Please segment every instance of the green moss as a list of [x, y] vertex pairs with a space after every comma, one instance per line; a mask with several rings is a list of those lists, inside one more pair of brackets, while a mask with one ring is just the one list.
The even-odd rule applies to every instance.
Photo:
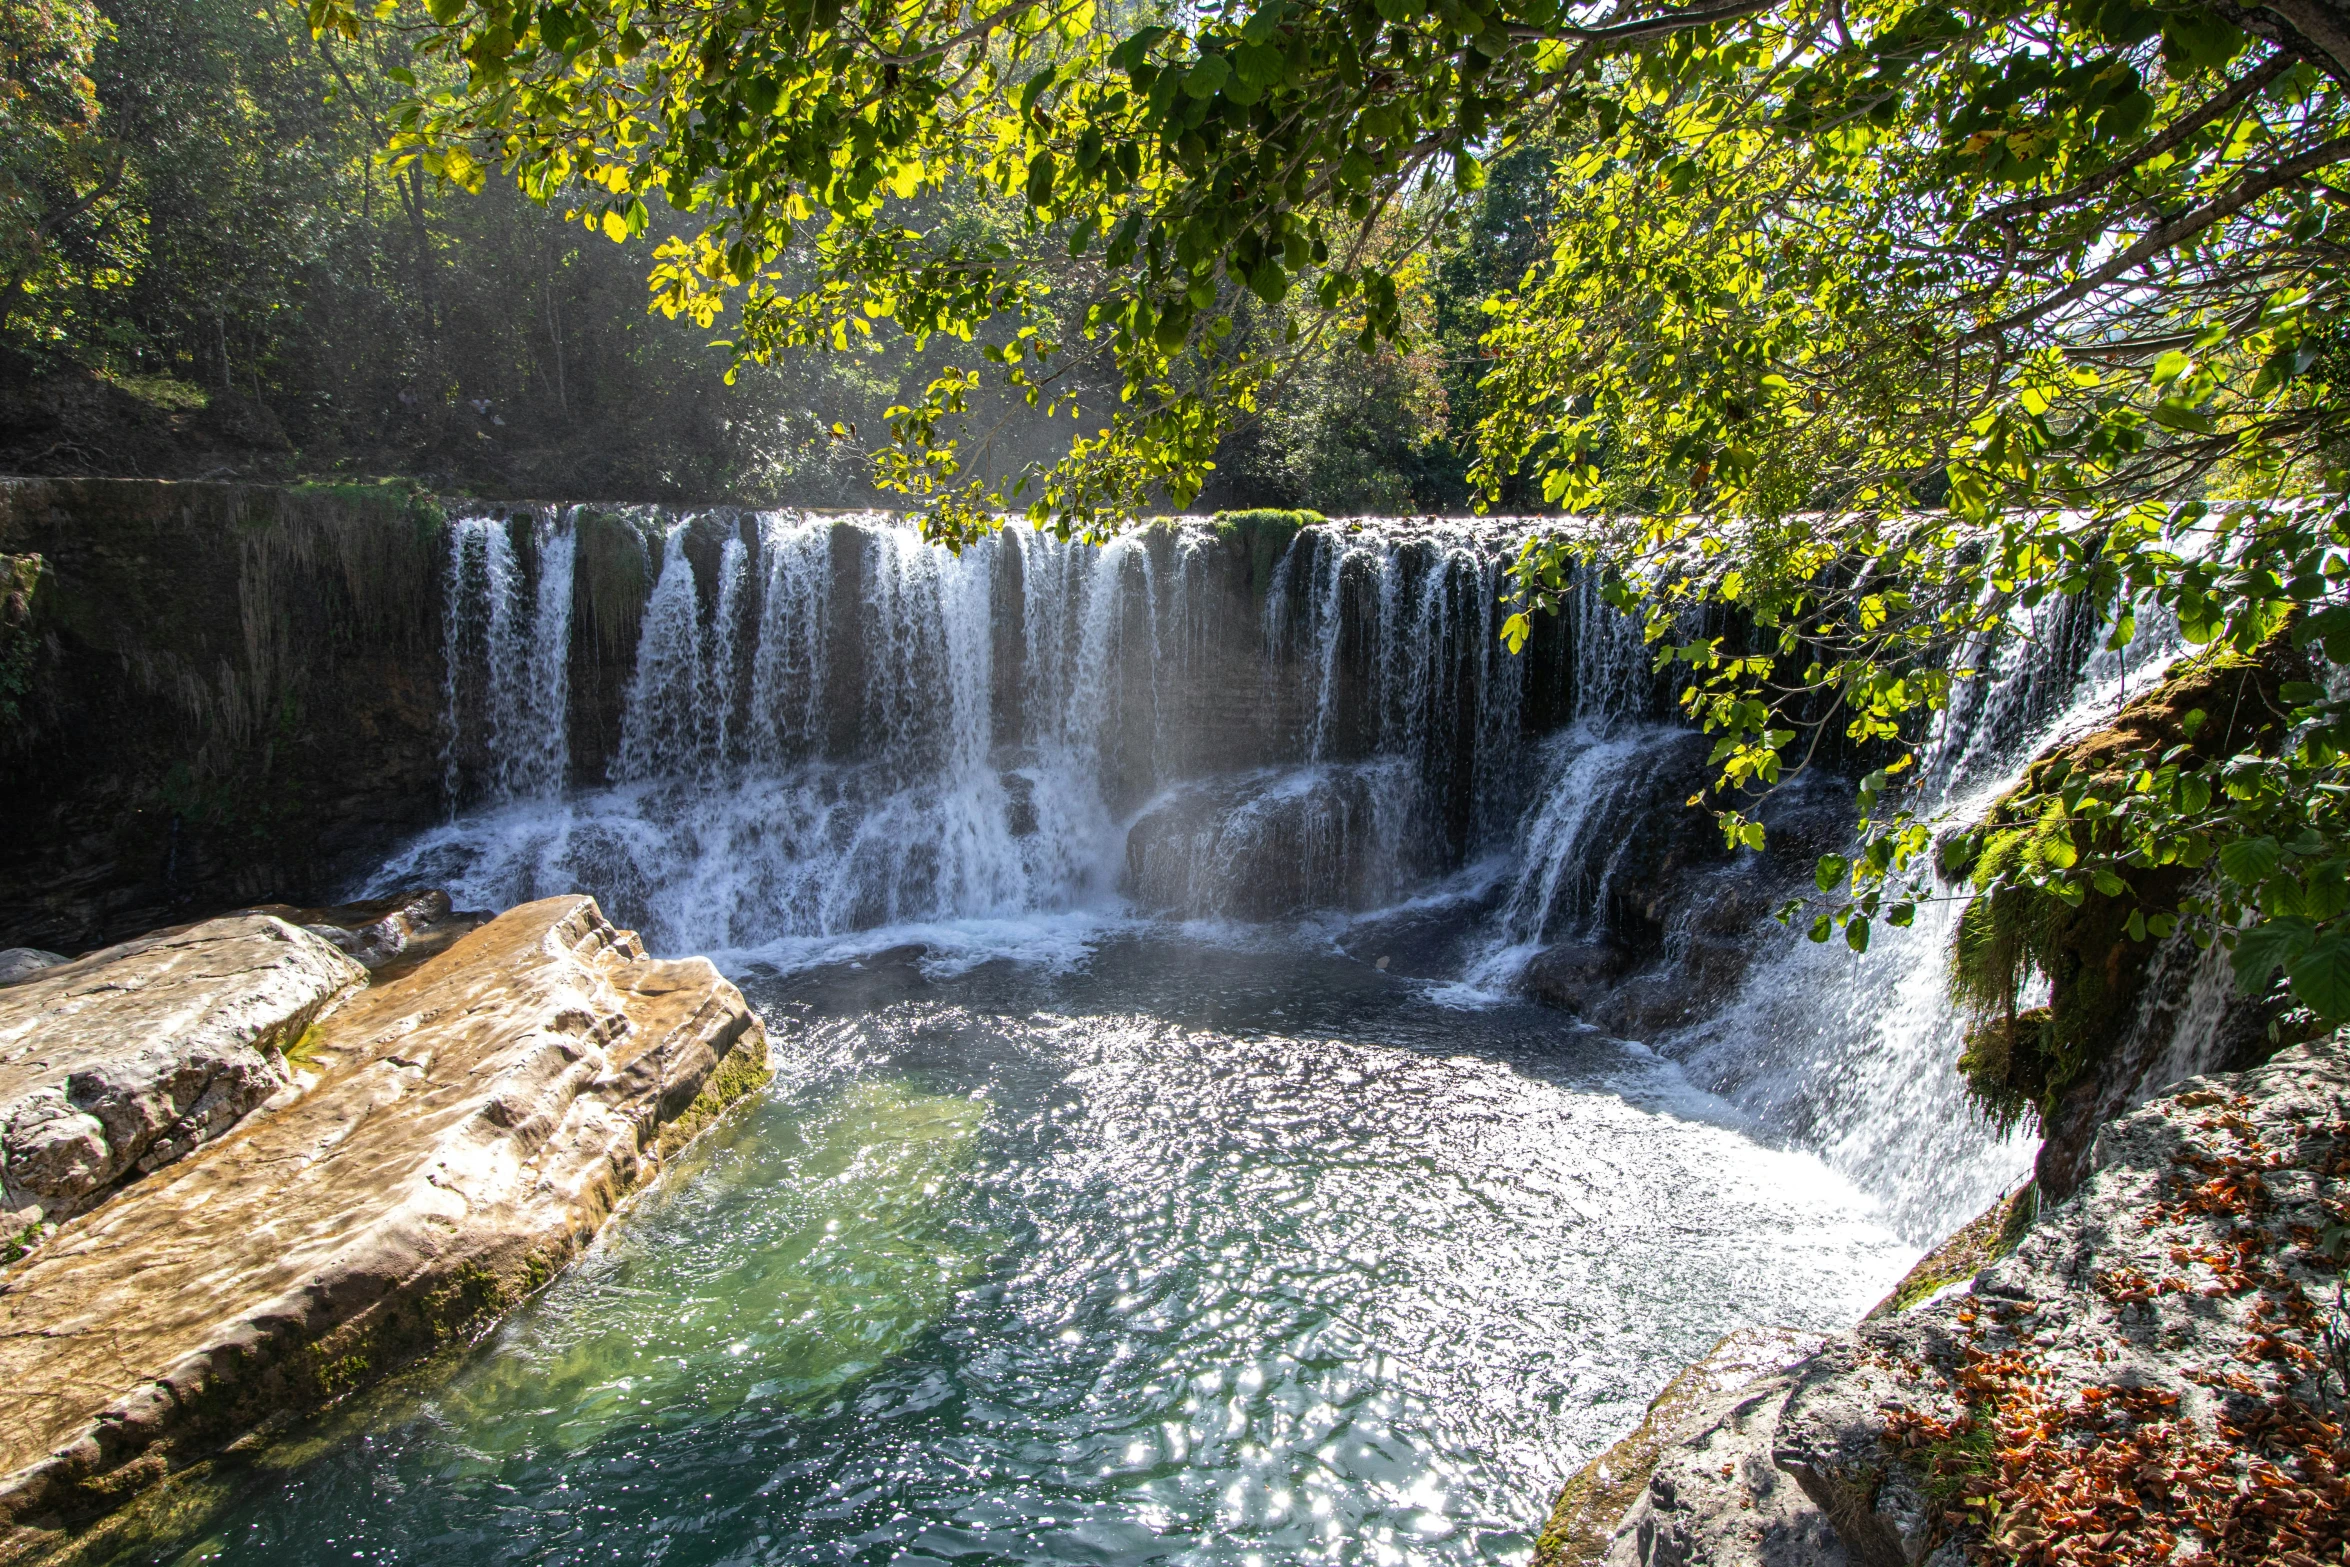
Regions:
[[764, 1086], [773, 1074], [767, 1062], [763, 1032], [748, 1033], [718, 1064], [694, 1101], [679, 1116], [661, 1128], [657, 1145], [659, 1156], [665, 1159], [689, 1142], [730, 1106]]
[[[2191, 872], [2173, 866], [2123, 871], [2119, 893], [2084, 892], [2074, 901], [2024, 885], [1977, 893], [1957, 922], [1948, 977], [1949, 996], [1968, 1024], [1959, 1069], [1971, 1100], [2004, 1134], [2029, 1121], [2046, 1128], [2068, 1090], [2091, 1075], [2126, 1033], [2156, 944], [2129, 935], [2130, 916], [2174, 908]], [[2068, 821], [2059, 787], [2075, 778], [2119, 779], [2131, 758], [2187, 748], [2205, 760], [2274, 746], [2277, 685], [2302, 673], [2288, 642], [2280, 638], [2254, 658], [2225, 653], [2197, 660], [2127, 707], [2110, 726], [2037, 759], [2018, 788], [1991, 808], [1970, 878], [1977, 886], [2022, 879], [2035, 870], [2064, 870], [2105, 846]], [[2045, 1007], [2021, 1008], [2022, 993], [2035, 976], [2047, 980], [2051, 999]]]
[[1269, 590], [1273, 568], [1301, 530], [1326, 522], [1321, 514], [1306, 510], [1252, 509], [1216, 513], [1214, 531], [1229, 545], [1239, 550], [1249, 561], [1252, 592], [1261, 599]]
[[33, 690], [39, 638], [33, 624], [35, 595], [43, 579], [45, 563], [41, 554], [0, 555], [0, 743], [23, 721], [23, 702]]
[[[2130, 940], [2128, 918], [2152, 887], [2135, 885], [2118, 897], [2089, 892], [2077, 904], [2031, 888], [2010, 886], [1976, 896], [1962, 914], [1955, 934], [1948, 984], [1951, 1000], [1969, 1022], [1959, 1066], [1970, 1099], [2004, 1136], [2029, 1118], [2045, 1125], [2064, 1092], [2117, 1040], [2137, 999], [2151, 942]], [[2069, 828], [2051, 818], [1989, 836], [1976, 875], [1979, 881], [2070, 863], [2074, 853]], [[2050, 980], [2051, 1002], [2045, 1007], [2019, 1009], [2020, 994], [2035, 974]], [[2142, 875], [2134, 881], [2171, 883], [2174, 875]]]
[[1902, 1314], [1952, 1284], [1969, 1279], [1992, 1262], [2015, 1251], [2038, 1212], [2037, 1188], [2028, 1181], [2016, 1191], [1998, 1199], [1991, 1207], [1930, 1250], [1868, 1315], [1868, 1321]]
[[202, 386], [167, 376], [120, 373], [106, 373], [104, 378], [119, 389], [151, 407], [167, 412], [193, 412], [209, 407], [210, 393]]
[[513, 1299], [499, 1275], [479, 1262], [466, 1262], [423, 1297], [422, 1310], [430, 1338], [435, 1342], [468, 1335], [502, 1312]]
[[281, 1053], [289, 1068], [302, 1069], [315, 1064], [324, 1036], [323, 1025], [313, 1021], [303, 1031], [300, 1036], [282, 1049]]
[[634, 635], [651, 588], [651, 562], [647, 539], [633, 521], [618, 514], [607, 512], [582, 512], [575, 521], [575, 575], [600, 652], [610, 655], [626, 651]]
[[363, 1350], [354, 1350], [338, 1356], [328, 1356], [315, 1343], [307, 1350], [309, 1379], [324, 1400], [332, 1401], [348, 1395], [369, 1380], [373, 1367], [371, 1356]]

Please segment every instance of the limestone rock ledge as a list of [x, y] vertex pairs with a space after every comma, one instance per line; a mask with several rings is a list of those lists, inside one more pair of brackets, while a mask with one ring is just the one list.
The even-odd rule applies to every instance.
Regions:
[[[1974, 1559], [2095, 1564], [2188, 1559], [2326, 1563], [2350, 1558], [2350, 1347], [2333, 1308], [2350, 1201], [2350, 1044], [2343, 1035], [2290, 1050], [2253, 1071], [2194, 1079], [2107, 1127], [2092, 1149], [2092, 1175], [1961, 1290], [1837, 1337], [1785, 1372], [1753, 1380], [1662, 1456], [1603, 1553], [1611, 1567], [1774, 1567], [1851, 1562], [1867, 1567], [1959, 1567]], [[1789, 1477], [1801, 1491], [1777, 1535], [1752, 1525], [1790, 1495]]]
[[59, 1221], [99, 1200], [116, 1182], [161, 1168], [210, 1140], [295, 1081], [284, 1055], [314, 1023], [367, 981], [366, 971], [324, 939], [264, 913], [246, 913], [169, 929], [33, 972], [0, 993], [0, 1228], [12, 1234], [33, 1223]]
[[[1682, 1562], [1697, 1537], [1736, 1533], [1754, 1558], [1790, 1567], [1842, 1567], [1844, 1555], [1830, 1528], [1788, 1477], [1774, 1472], [1767, 1445], [1752, 1441], [1754, 1430], [1768, 1428], [1786, 1403], [1789, 1368], [1822, 1348], [1824, 1336], [1785, 1328], [1746, 1328], [1729, 1334], [1657, 1395], [1638, 1429], [1595, 1459], [1564, 1487], [1536, 1544], [1533, 1567], [1577, 1567], [1607, 1558], [1616, 1521], [1644, 1497], [1653, 1499], [1631, 1522], [1624, 1538], [1628, 1553], [1641, 1562]], [[1738, 1487], [1720, 1486], [1725, 1462], [1737, 1470]]]
[[478, 1331], [572, 1256], [686, 1129], [766, 1079], [765, 1031], [742, 997], [706, 960], [655, 961], [583, 896], [525, 904], [470, 932], [411, 972], [358, 992], [314, 1030], [304, 1051], [318, 1075], [166, 1170], [122, 1189], [0, 1276], [0, 1542], [0, 1561], [18, 1559], [244, 1434], [341, 1397], [439, 1342]]

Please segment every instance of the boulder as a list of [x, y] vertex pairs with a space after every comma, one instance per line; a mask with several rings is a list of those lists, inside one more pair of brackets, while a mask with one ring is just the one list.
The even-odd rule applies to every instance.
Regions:
[[1520, 986], [1532, 999], [1579, 1016], [1588, 1015], [1632, 966], [1633, 958], [1622, 949], [1608, 942], [1566, 941], [1544, 948], [1528, 961], [1519, 980]]
[[1149, 910], [1187, 918], [1218, 917], [1257, 921], [1286, 919], [1330, 909], [1370, 909], [1388, 903], [1419, 869], [1403, 774], [1391, 761], [1245, 774], [1195, 783], [1170, 792], [1139, 814], [1127, 833], [1124, 891]]
[[241, 914], [165, 931], [48, 967], [0, 991], [0, 1224], [11, 1228], [60, 1219], [89, 1206], [124, 1179], [171, 1164], [294, 1083], [284, 1055], [319, 1019], [366, 981], [365, 971], [328, 942], [269, 914]]
[[13, 985], [35, 974], [68, 961], [62, 955], [27, 946], [0, 950], [0, 986]]
[[0, 1277], [0, 1380], [16, 1392], [0, 1405], [0, 1561], [28, 1551], [270, 1420], [328, 1404], [438, 1343], [475, 1331], [552, 1275], [677, 1143], [767, 1076], [764, 1030], [739, 993], [704, 960], [655, 961], [583, 896], [526, 904], [467, 934], [413, 972], [366, 989], [321, 1024], [309, 1054], [319, 1075], [311, 1087], [77, 1219]]

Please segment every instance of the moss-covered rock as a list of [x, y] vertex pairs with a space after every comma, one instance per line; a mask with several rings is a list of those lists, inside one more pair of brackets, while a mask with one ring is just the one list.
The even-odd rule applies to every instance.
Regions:
[[1952, 1285], [1966, 1281], [1987, 1266], [2015, 1250], [2038, 1212], [2037, 1190], [2028, 1182], [1995, 1201], [1987, 1210], [1936, 1245], [1901, 1279], [1892, 1292], [1868, 1314], [1867, 1321], [1905, 1313]]
[[[2132, 914], [2174, 908], [2195, 874], [2182, 866], [2124, 871], [2119, 894], [2087, 893], [2076, 902], [2018, 885], [1976, 894], [1957, 924], [1949, 973], [1950, 998], [1971, 1023], [1958, 1067], [1976, 1106], [2004, 1133], [2029, 1123], [2047, 1138], [2037, 1177], [2042, 1195], [2060, 1201], [2078, 1183], [2095, 1124], [2063, 1109], [2069, 1100], [2106, 1103], [2102, 1079], [2123, 1067], [2117, 1054], [2139, 1010], [2160, 942], [2130, 934]], [[2025, 869], [2066, 867], [2101, 847], [2067, 819], [2053, 791], [2070, 779], [2118, 782], [2131, 758], [2175, 750], [2203, 761], [2276, 746], [2285, 728], [2278, 687], [2307, 675], [2302, 659], [2282, 637], [2253, 658], [2225, 652], [2195, 659], [2122, 709], [2111, 724], [2036, 758], [2017, 788], [1993, 806], [1982, 824], [1982, 847], [1969, 875], [1978, 885]], [[2021, 1002], [2035, 977], [2048, 984], [2047, 1004], [2028, 1008]]]
[[1262, 508], [1221, 512], [1215, 515], [1214, 526], [1218, 536], [1248, 562], [1252, 594], [1261, 600], [1269, 590], [1273, 569], [1300, 531], [1327, 521], [1321, 514], [1312, 511]]
[[435, 1347], [472, 1337], [553, 1275], [684, 1137], [766, 1078], [766, 1039], [758, 1017], [705, 960], [655, 961], [583, 897], [528, 903], [473, 931], [413, 971], [365, 988], [324, 1019], [308, 1051], [316, 1078], [287, 1102], [68, 1222], [12, 1268], [0, 1301], [0, 1378], [27, 1395], [0, 1403], [0, 1561], [20, 1559], [258, 1429], [345, 1398]]

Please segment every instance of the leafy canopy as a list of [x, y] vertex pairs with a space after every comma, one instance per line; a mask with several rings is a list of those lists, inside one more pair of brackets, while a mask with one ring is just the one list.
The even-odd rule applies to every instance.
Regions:
[[[647, 228], [654, 200], [708, 217], [699, 235], [664, 246], [654, 285], [659, 307], [715, 323], [728, 308], [737, 352], [751, 359], [818, 344], [841, 349], [889, 322], [921, 342], [941, 336], [973, 347], [895, 420], [884, 476], [927, 502], [934, 532], [953, 540], [985, 526], [1006, 501], [1064, 529], [1108, 530], [1165, 494], [1180, 504], [1196, 492], [1223, 430], [1249, 411], [1278, 353], [1234, 337], [1233, 309], [1244, 294], [1279, 303], [1301, 284], [1366, 347], [1403, 333], [1394, 248], [1442, 217], [1448, 193], [1479, 188], [1487, 155], [1549, 124], [1562, 101], [1601, 89], [1594, 70], [1612, 54], [1701, 21], [1693, 10], [1599, 26], [1550, 0], [1232, 4], [1116, 23], [1087, 0], [658, 3], [654, 0], [430, 0], [426, 6], [309, 0], [312, 26], [353, 35], [370, 23], [414, 26], [465, 74], [461, 89], [420, 93], [403, 112], [395, 152], [465, 185], [500, 169], [618, 238]], [[1095, 428], [1013, 496], [974, 490], [942, 425], [988, 382], [1058, 414], [1087, 380], [1101, 385]], [[968, 180], [1019, 200], [1032, 223], [1094, 263], [1072, 341], [1062, 341], [1039, 281], [1011, 248], [925, 227], [923, 201]]]
[[122, 207], [127, 164], [122, 150], [103, 133], [97, 88], [91, 77], [96, 52], [112, 31], [106, 17], [88, 0], [0, 0], [0, 341], [16, 325], [38, 341], [63, 336], [80, 291], [123, 286], [142, 238]]
[[[2268, 739], [2217, 757], [2159, 746], [2088, 776], [2058, 776], [2007, 811], [2046, 824], [2052, 853], [1974, 864], [1975, 834], [1940, 856], [1990, 894], [2011, 886], [2064, 902], [2137, 897], [2151, 870], [2207, 872], [2190, 896], [2132, 911], [2133, 934], [2168, 933], [2182, 913], [2235, 948], [2248, 985], [2285, 963], [2296, 997], [2328, 1020], [2350, 1016], [2350, 931], [2334, 934], [2346, 864], [2340, 805], [2350, 721], [2318, 675], [2350, 652], [2343, 395], [2350, 362], [2343, 279], [2345, 42], [2339, 8], [2112, 4], [1780, 8], [1736, 30], [1675, 40], [1584, 113], [1559, 180], [1552, 258], [1515, 298], [1496, 302], [1483, 476], [1533, 471], [1550, 501], [1612, 520], [1533, 542], [1518, 570], [1530, 606], [1552, 602], [1575, 559], [1612, 566], [1616, 601], [1646, 616], [1659, 661], [1689, 673], [1686, 706], [1714, 733], [1731, 841], [1761, 843], [1742, 792], [1769, 787], [1834, 729], [1885, 760], [1863, 783], [1863, 852], [1823, 862], [1812, 934], [1865, 948], [1874, 919], [1906, 925], [1933, 885], [1932, 789], [1902, 786], [1932, 728], [2020, 618], [2073, 601], [2125, 646], [2144, 615], [2170, 620], [2189, 645], [2249, 656], [2286, 637], [2316, 663], [2284, 688]], [[1701, 603], [1732, 606], [1759, 634], [1741, 647], [1684, 629]]]
[[[1241, 0], [1118, 17], [1085, 0], [424, 0], [308, 0], [314, 28], [411, 25], [464, 76], [403, 110], [395, 153], [466, 185], [499, 168], [617, 237], [645, 229], [652, 199], [707, 218], [698, 235], [665, 246], [654, 282], [660, 308], [731, 326], [740, 356], [853, 342], [881, 325], [971, 347], [894, 419], [884, 478], [924, 501], [936, 536], [964, 539], [1010, 503], [1063, 530], [1107, 532], [1160, 497], [1188, 500], [1231, 421], [1252, 409], [1283, 351], [1342, 320], [1364, 348], [1408, 334], [1398, 262], [1508, 148], [1539, 138], [1559, 151], [1549, 255], [1493, 305], [1478, 475], [1490, 494], [1523, 483], [1585, 520], [1532, 539], [1515, 574], [1526, 612], [1552, 606], [1575, 569], [1602, 569], [1716, 735], [1725, 834], [1759, 844], [1750, 802], [1834, 732], [1885, 759], [1863, 784], [1863, 851], [1822, 865], [1817, 934], [1865, 946], [1872, 920], [1903, 921], [1930, 889], [1932, 833], [1912, 764], [1937, 717], [2017, 610], [2081, 602], [2125, 642], [2144, 613], [2172, 617], [2189, 643], [2253, 653], [2286, 636], [2324, 665], [2350, 654], [2350, 518], [2343, 506], [2345, 128], [2350, 22], [2338, 0], [1690, 0]], [[2350, 935], [2335, 936], [2344, 861], [2336, 813], [2350, 712], [2320, 679], [2287, 683], [2281, 737], [2219, 759], [2153, 754], [2056, 791], [2072, 852], [2017, 859], [1990, 879], [2058, 898], [2132, 896], [2129, 870], [2212, 867], [2211, 891], [2144, 914], [2146, 930], [2186, 913], [2266, 979], [2265, 953], [2325, 1017], [2349, 1012]], [[968, 477], [946, 423], [985, 384], [1096, 424], [1003, 495]], [[1083, 308], [1055, 313], [1013, 247], [924, 226], [923, 200], [968, 180], [1013, 203], [1075, 258]], [[1292, 307], [1281, 343], [1233, 328], [1242, 295]], [[1738, 644], [1686, 629], [1700, 605], [1728, 605], [1757, 635]]]

